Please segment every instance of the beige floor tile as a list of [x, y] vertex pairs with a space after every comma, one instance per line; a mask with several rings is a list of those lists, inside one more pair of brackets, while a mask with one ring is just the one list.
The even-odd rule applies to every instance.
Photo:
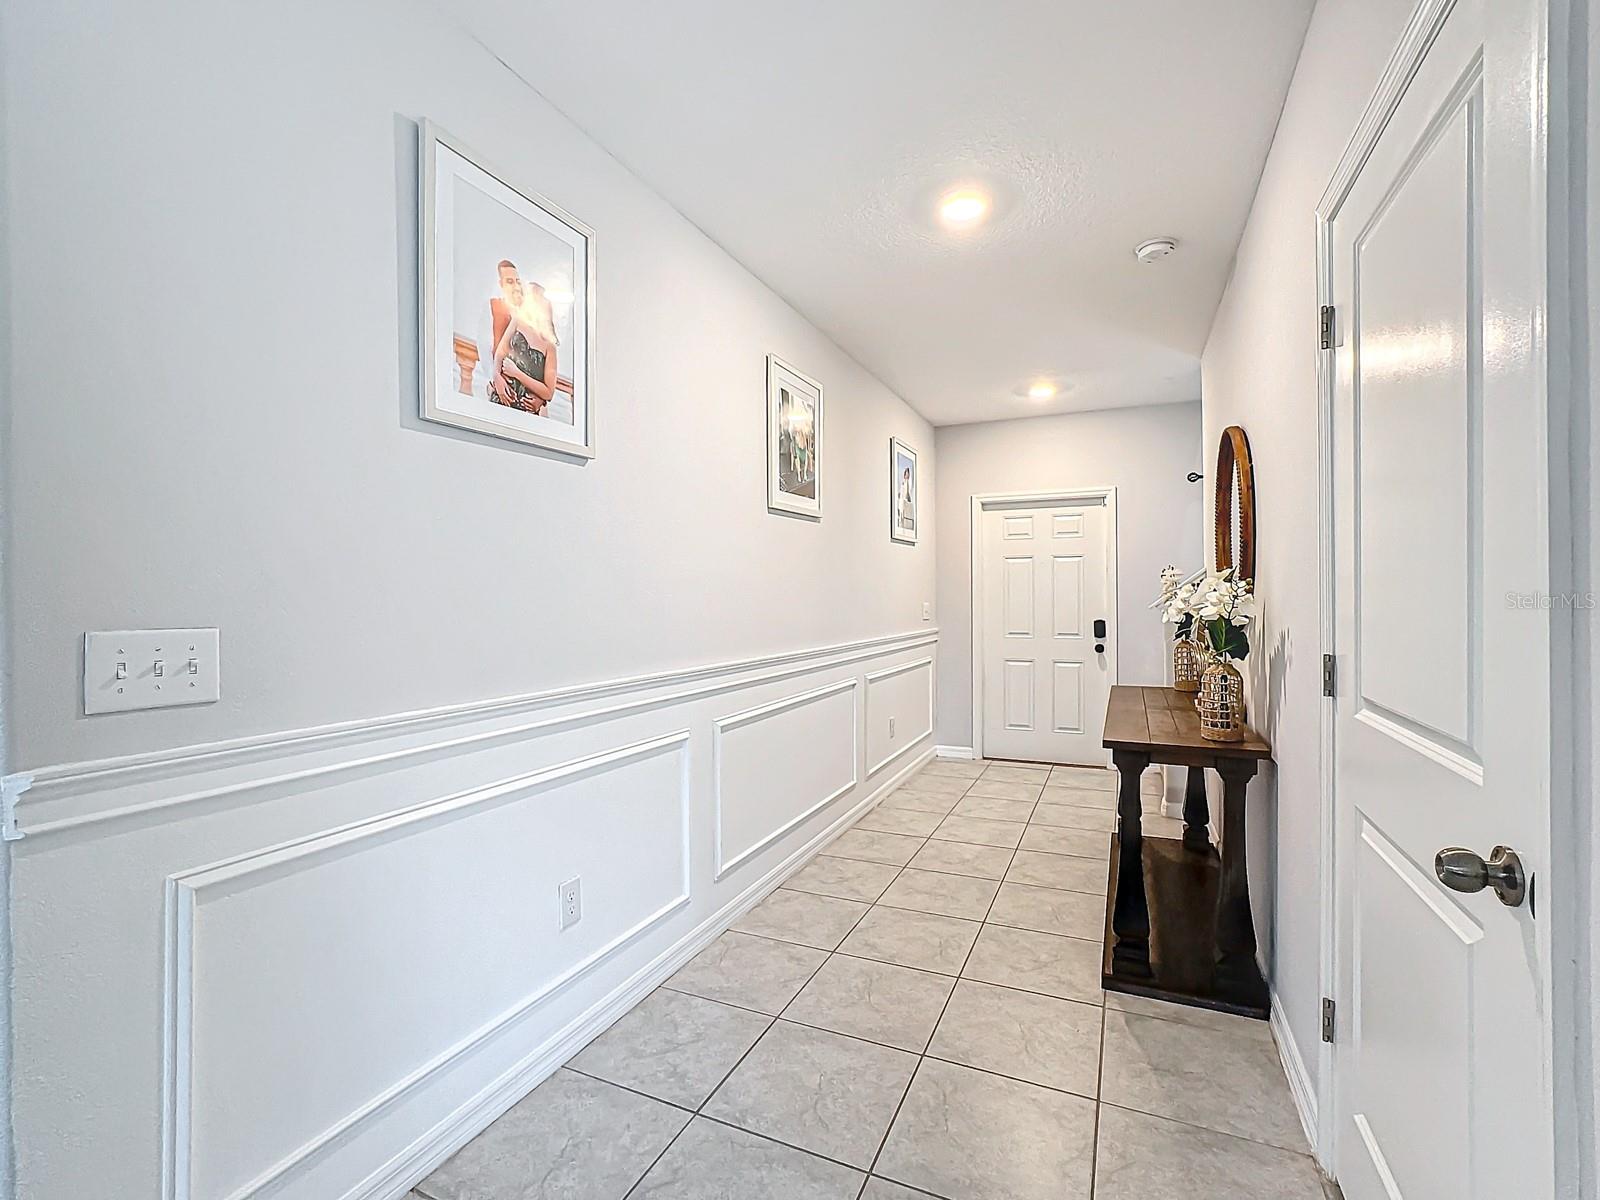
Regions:
[[998, 881], [946, 873], [925, 871], [907, 867], [878, 901], [881, 905], [980, 921], [984, 919], [999, 887]]
[[1296, 1109], [1274, 1047], [1251, 1036], [1174, 1021], [1139, 1016], [1116, 1010], [1106, 1011], [1102, 1098], [1109, 1103], [1298, 1152], [1307, 1150]]
[[962, 979], [951, 997], [927, 1052], [931, 1056], [1093, 1098], [1097, 1093], [1102, 1017], [1101, 1007]]
[[862, 816], [855, 824], [855, 828], [873, 831], [894, 833], [919, 837], [927, 837], [943, 818], [938, 813], [906, 809], [886, 808], [880, 805]]
[[961, 973], [964, 978], [1100, 1005], [1103, 994], [1101, 986], [1102, 948], [1098, 942], [988, 924], [984, 926]]
[[783, 1019], [919, 1053], [924, 1050], [955, 983], [951, 977], [884, 962], [834, 954], [783, 1013]]
[[1014, 854], [1013, 850], [997, 847], [986, 847], [957, 842], [928, 841], [907, 865], [913, 868], [999, 880], [1004, 876]]
[[923, 845], [923, 838], [851, 828], [843, 832], [827, 846], [828, 855], [899, 866], [904, 866]]
[[1016, 883], [1003, 883], [986, 918], [989, 923], [1072, 937], [1099, 942], [1103, 939], [1106, 904], [1104, 897], [1095, 894]]
[[1110, 861], [1023, 850], [1018, 850], [1006, 875], [1006, 881], [1086, 892], [1103, 897], [1106, 893]]
[[730, 926], [735, 931], [826, 950], [834, 950], [870, 906], [861, 902], [779, 888]]
[[879, 905], [866, 914], [840, 947], [843, 953], [951, 975], [959, 974], [981, 926], [976, 922], [944, 916], [886, 907]]
[[918, 1061], [912, 1053], [781, 1020], [774, 1024], [704, 1106], [704, 1115], [850, 1165], [865, 1168], [870, 1167]]
[[951, 815], [943, 820], [930, 836], [932, 840], [964, 842], [969, 844], [999, 847], [1011, 849], [1017, 846], [1026, 827], [1023, 823]]
[[897, 876], [900, 868], [890, 865], [819, 855], [793, 874], [784, 884], [787, 889], [868, 902], [875, 901]]
[[794, 998], [827, 956], [823, 951], [728, 930], [666, 981], [668, 988], [760, 1012], [776, 1015]]
[[1325, 1192], [1311, 1157], [1108, 1105], [1100, 1112], [1095, 1193], [1096, 1200], [1323, 1200]]
[[1091, 1186], [1095, 1106], [1090, 1100], [954, 1064], [924, 1058], [875, 1167], [876, 1173], [944, 1197], [986, 1200], [1089, 1200]]

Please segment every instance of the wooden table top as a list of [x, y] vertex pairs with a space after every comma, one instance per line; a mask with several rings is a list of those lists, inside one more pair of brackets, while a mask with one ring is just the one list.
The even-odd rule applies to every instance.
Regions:
[[1218, 757], [1271, 759], [1271, 746], [1251, 728], [1245, 727], [1243, 741], [1221, 742], [1203, 739], [1191, 695], [1166, 687], [1115, 685], [1111, 690], [1104, 729], [1103, 744], [1106, 748], [1145, 752], [1209, 753]]

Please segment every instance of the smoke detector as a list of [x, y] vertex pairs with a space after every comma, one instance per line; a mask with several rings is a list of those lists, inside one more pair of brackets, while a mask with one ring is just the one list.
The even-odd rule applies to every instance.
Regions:
[[1161, 237], [1145, 241], [1135, 248], [1135, 257], [1141, 264], [1149, 264], [1157, 262], [1173, 254], [1177, 248], [1176, 240], [1169, 237]]

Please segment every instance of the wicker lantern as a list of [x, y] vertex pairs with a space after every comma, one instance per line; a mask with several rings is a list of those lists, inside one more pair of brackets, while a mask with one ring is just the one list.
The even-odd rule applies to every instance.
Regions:
[[1174, 640], [1173, 653], [1174, 689], [1180, 692], [1193, 694], [1199, 691], [1203, 664], [1201, 649], [1193, 639], [1188, 637], [1181, 637]]
[[1201, 677], [1196, 705], [1202, 738], [1213, 741], [1230, 742], [1243, 740], [1244, 713], [1243, 682], [1239, 671], [1228, 661], [1218, 659], [1207, 665]]

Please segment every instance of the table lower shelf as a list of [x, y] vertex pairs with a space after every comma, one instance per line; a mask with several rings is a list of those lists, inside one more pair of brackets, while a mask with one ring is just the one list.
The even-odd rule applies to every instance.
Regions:
[[[1262, 1019], [1269, 1017], [1270, 1004], [1268, 988], [1253, 960], [1227, 978], [1218, 977], [1217, 902], [1222, 866], [1216, 848], [1189, 849], [1179, 840], [1142, 837], [1142, 871], [1137, 875], [1143, 893], [1128, 900], [1148, 913], [1149, 935], [1147, 949], [1133, 939], [1118, 957], [1118, 940], [1113, 925], [1119, 884], [1121, 849], [1119, 838], [1112, 837], [1102, 979], [1103, 989]], [[1132, 876], [1120, 886], [1131, 886]]]

